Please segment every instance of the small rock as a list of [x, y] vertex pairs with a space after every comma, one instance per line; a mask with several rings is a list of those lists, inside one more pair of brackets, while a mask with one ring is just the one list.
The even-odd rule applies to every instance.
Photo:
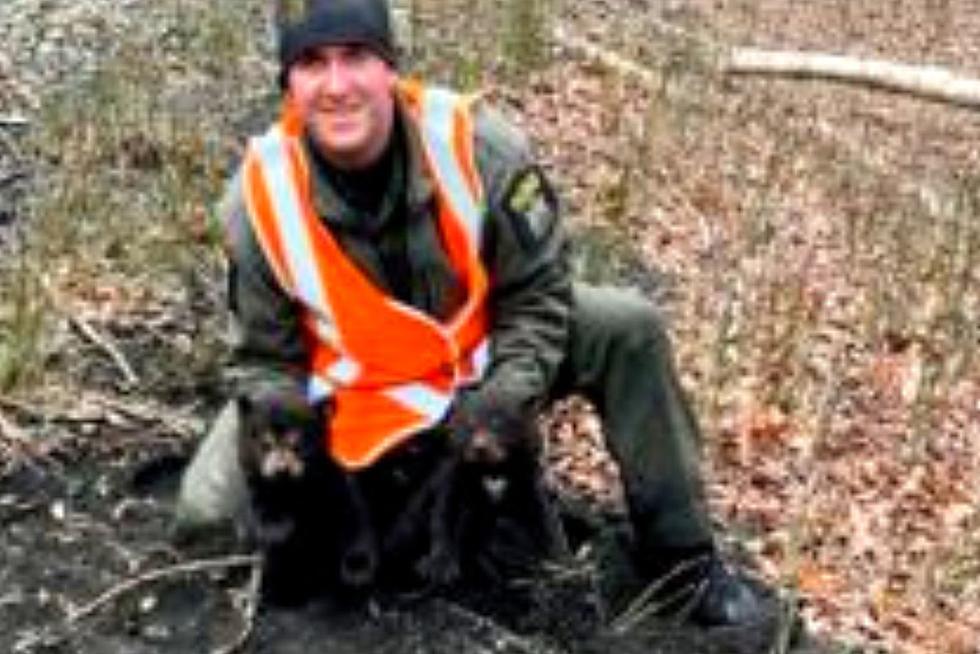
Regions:
[[141, 598], [139, 602], [139, 608], [140, 612], [146, 614], [151, 612], [158, 606], [159, 602], [157, 596], [150, 594]]
[[57, 521], [62, 522], [66, 519], [67, 513], [67, 508], [65, 502], [62, 500], [57, 500], [50, 505], [49, 512], [52, 518]]
[[153, 641], [161, 641], [169, 639], [171, 637], [172, 631], [168, 626], [160, 624], [148, 624], [143, 627], [141, 631], [141, 635], [148, 640]]

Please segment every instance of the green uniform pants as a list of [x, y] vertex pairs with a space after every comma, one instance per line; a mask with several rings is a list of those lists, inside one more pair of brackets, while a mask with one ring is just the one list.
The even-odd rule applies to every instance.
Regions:
[[247, 488], [244, 474], [239, 463], [239, 448], [238, 444], [239, 420], [237, 402], [231, 401], [225, 405], [196, 451], [182, 478], [176, 505], [175, 525], [179, 536], [209, 532], [211, 527], [235, 526], [245, 514], [247, 503]]
[[[594, 403], [603, 419], [608, 448], [620, 468], [634, 534], [639, 548], [683, 548], [711, 543], [711, 538], [698, 462], [699, 430], [677, 380], [668, 338], [655, 308], [639, 295], [616, 289], [576, 285], [569, 349], [551, 396], [555, 399], [576, 391]], [[245, 504], [245, 488], [237, 457], [237, 420], [234, 404], [227, 405], [194, 456], [182, 480], [177, 509], [178, 527], [200, 527], [237, 519]]]
[[686, 548], [711, 544], [712, 539], [699, 468], [700, 431], [676, 375], [671, 347], [661, 319], [651, 303], [638, 294], [618, 289], [576, 285], [573, 294], [574, 306], [568, 355], [561, 367], [553, 396], [555, 400], [574, 391], [591, 400], [602, 418], [607, 446], [620, 469], [629, 513], [638, 548]]

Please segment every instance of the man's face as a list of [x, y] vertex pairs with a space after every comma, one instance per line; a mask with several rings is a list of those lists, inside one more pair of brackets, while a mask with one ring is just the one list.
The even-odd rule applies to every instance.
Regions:
[[376, 161], [385, 148], [391, 133], [394, 111], [393, 87], [396, 81], [396, 73], [392, 67], [370, 49], [360, 45], [325, 45], [310, 49], [288, 68], [287, 88], [291, 100], [300, 111], [327, 160], [340, 168], [349, 169], [363, 168]]

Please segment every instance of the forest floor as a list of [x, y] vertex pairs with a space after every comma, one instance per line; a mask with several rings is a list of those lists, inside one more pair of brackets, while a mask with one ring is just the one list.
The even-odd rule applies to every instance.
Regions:
[[[977, 654], [980, 641], [980, 249], [980, 113], [877, 90], [818, 81], [722, 77], [712, 63], [729, 46], [805, 49], [944, 66], [980, 77], [980, 17], [971, 0], [902, 0], [888, 3], [679, 0], [488, 2], [414, 0], [412, 64], [436, 80], [483, 88], [530, 133], [564, 200], [580, 277], [633, 286], [662, 306], [674, 338], [679, 368], [703, 424], [710, 498], [727, 548], [748, 558], [755, 573], [797, 600], [814, 651]], [[187, 455], [220, 404], [225, 344], [220, 256], [205, 218], [248, 135], [268, 121], [275, 95], [265, 24], [259, 2], [7, 0], [0, 8], [0, 427], [0, 648], [13, 652], [215, 652], [237, 640], [249, 622], [250, 560], [224, 558], [190, 571], [180, 567], [201, 559], [171, 545], [168, 535], [174, 474], [151, 479], [154, 462]], [[444, 598], [410, 608], [384, 606], [345, 613], [321, 605], [299, 612], [259, 611], [246, 651], [519, 652], [725, 652], [746, 648], [737, 638], [703, 639], [659, 625], [625, 636], [604, 631], [582, 574], [565, 574], [485, 606]], [[614, 509], [620, 502], [614, 468], [601, 450], [601, 428], [589, 408], [573, 401], [545, 420], [550, 478], [555, 487]], [[648, 68], [646, 82], [619, 74], [557, 43], [550, 34], [559, 20], [564, 30]]]

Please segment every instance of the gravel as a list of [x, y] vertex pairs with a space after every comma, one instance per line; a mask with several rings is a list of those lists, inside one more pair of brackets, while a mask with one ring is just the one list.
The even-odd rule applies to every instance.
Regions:
[[35, 115], [43, 106], [42, 98], [48, 93], [94, 71], [102, 57], [112, 49], [124, 31], [130, 29], [139, 12], [153, 4], [148, 0], [85, 0], [81, 2], [65, 0], [4, 0], [0, 5], [0, 116], [0, 247], [11, 248], [13, 225], [22, 211], [32, 172], [28, 151], [27, 139], [35, 122]]
[[[10, 249], [13, 240], [11, 227], [25, 213], [24, 202], [38, 168], [31, 161], [30, 134], [42, 123], [37, 114], [61, 91], [79, 88], [108, 62], [132, 62], [136, 67], [143, 61], [159, 64], [162, 59], [180, 80], [161, 80], [159, 101], [174, 107], [192, 97], [199, 103], [202, 91], [210, 82], [187, 65], [187, 58], [203, 54], [188, 51], [191, 46], [201, 48], [199, 36], [208, 28], [200, 19], [207, 7], [223, 2], [237, 10], [259, 7], [259, 2], [242, 3], [231, 0], [215, 0], [209, 5], [181, 0], [0, 0], [0, 181], [0, 252]], [[257, 69], [266, 70], [270, 43], [267, 32], [256, 39]], [[259, 16], [249, 23], [261, 32], [267, 23]]]
[[46, 90], [94, 71], [101, 57], [111, 50], [125, 31], [131, 29], [138, 16], [154, 3], [150, 0], [84, 0], [80, 2], [65, 0], [6, 0], [0, 7], [0, 42], [5, 45], [0, 57], [0, 94], [5, 112], [37, 110], [40, 95]]

